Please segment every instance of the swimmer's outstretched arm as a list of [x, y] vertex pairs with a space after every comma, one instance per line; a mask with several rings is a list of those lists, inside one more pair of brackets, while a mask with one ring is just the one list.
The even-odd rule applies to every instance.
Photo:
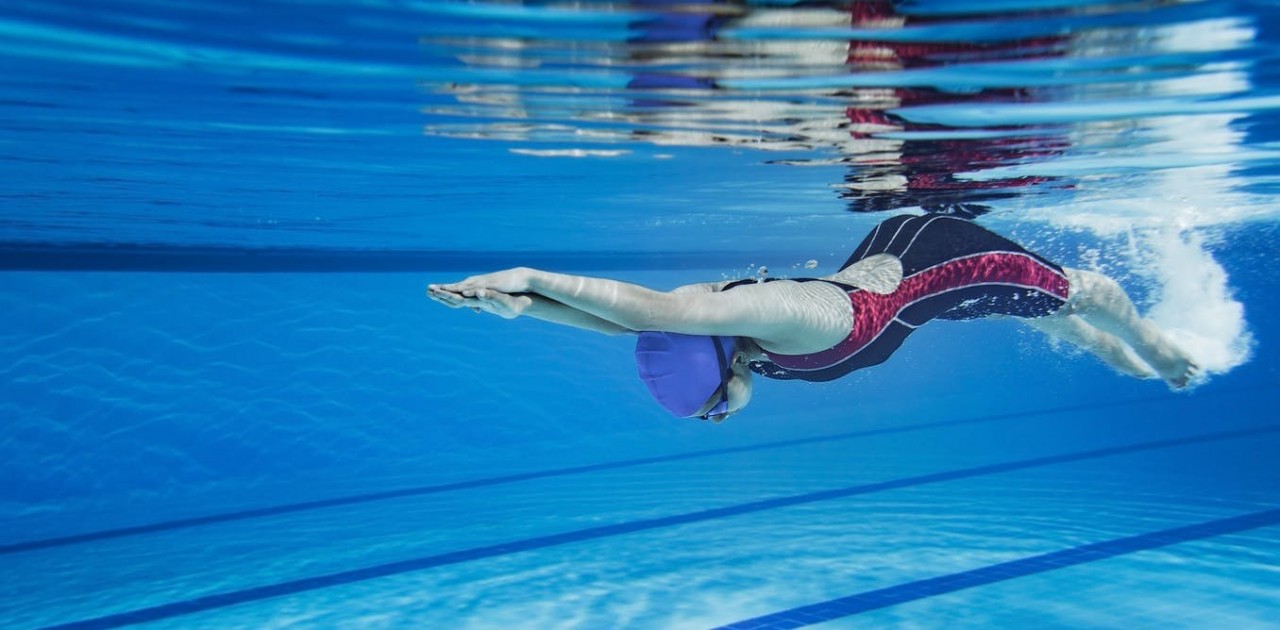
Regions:
[[472, 277], [456, 283], [432, 285], [432, 289], [472, 298], [492, 290], [508, 295], [533, 293], [631, 331], [657, 330], [677, 333], [750, 337], [775, 350], [799, 354], [828, 348], [847, 335], [852, 321], [846, 296], [838, 288], [821, 283], [778, 282], [748, 285], [726, 292], [663, 292], [615, 280], [555, 273], [526, 268], [517, 268]]
[[516, 300], [510, 304], [517, 308], [525, 304], [519, 297], [535, 295], [627, 330], [661, 330], [691, 334], [728, 334], [721, 323], [709, 316], [708, 308], [697, 308], [698, 302], [715, 294], [709, 293], [665, 293], [634, 284], [608, 279], [555, 273], [527, 268], [515, 268], [493, 273], [473, 276], [459, 282], [429, 286], [429, 292], [448, 292], [466, 299], [491, 299], [493, 291]]
[[[524, 316], [612, 336], [638, 332], [535, 293], [525, 293], [510, 295], [492, 290], [486, 290], [470, 297], [449, 292], [437, 285], [431, 285], [428, 289], [428, 295], [434, 300], [452, 308], [470, 308], [477, 312], [487, 312], [509, 319]], [[673, 293], [712, 293], [720, 290], [729, 282], [721, 281], [686, 285], [674, 289]]]
[[635, 332], [608, 321], [534, 293], [527, 293], [511, 295], [492, 290], [485, 290], [469, 297], [447, 291], [436, 285], [428, 287], [428, 295], [437, 302], [453, 308], [470, 308], [478, 312], [487, 312], [509, 319], [525, 316], [549, 322], [609, 335], [617, 335]]

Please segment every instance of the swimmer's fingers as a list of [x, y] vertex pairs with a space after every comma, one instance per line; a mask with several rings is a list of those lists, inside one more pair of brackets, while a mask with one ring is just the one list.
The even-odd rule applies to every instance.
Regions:
[[455, 302], [461, 299], [461, 296], [442, 288], [438, 285], [428, 285], [427, 296], [434, 301], [449, 306], [456, 306]]
[[483, 310], [508, 319], [518, 318], [533, 301], [526, 296], [513, 296], [501, 292], [489, 290], [480, 290], [477, 302]]
[[468, 297], [477, 296], [481, 290], [493, 290], [508, 294], [526, 292], [529, 288], [529, 281], [532, 271], [526, 268], [515, 268], [497, 272], [469, 277], [459, 282], [442, 284], [433, 286]]
[[469, 308], [477, 312], [486, 312], [510, 319], [520, 316], [532, 302], [530, 298], [523, 296], [513, 296], [500, 292], [487, 289], [479, 289], [475, 291], [473, 296], [466, 296], [446, 289], [439, 285], [430, 285], [428, 289], [428, 294], [434, 301], [453, 308]]
[[462, 299], [473, 299], [477, 297], [477, 292], [484, 289], [465, 282], [462, 282], [438, 285], [431, 285], [428, 290], [429, 294], [440, 293], [452, 295]]
[[456, 293], [442, 289], [435, 285], [431, 285], [428, 289], [428, 295], [432, 300], [436, 302], [452, 308], [476, 307], [474, 298], [468, 298]]
[[440, 301], [444, 299], [456, 298], [461, 299], [461, 293], [453, 288], [452, 285], [444, 284], [430, 284], [427, 288], [427, 295], [433, 299]]

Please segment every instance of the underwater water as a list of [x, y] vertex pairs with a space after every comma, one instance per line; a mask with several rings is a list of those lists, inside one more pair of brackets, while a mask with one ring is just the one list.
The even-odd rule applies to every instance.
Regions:
[[[663, 628], [903, 627], [1269, 628], [1280, 618], [1280, 383], [1277, 260], [1280, 242], [1280, 10], [1269, 2], [1050, 0], [866, 2], [585, 2], [8, 0], [0, 10], [0, 627]], [[423, 295], [426, 285], [520, 264], [668, 288], [715, 279], [828, 275], [878, 222], [899, 213], [963, 215], [1060, 263], [1111, 274], [1204, 370], [1188, 391], [1117, 374], [1095, 359], [1010, 320], [929, 323], [885, 363], [829, 383], [757, 382], [751, 408], [721, 424], [669, 418], [635, 377], [633, 340], [443, 308]]]

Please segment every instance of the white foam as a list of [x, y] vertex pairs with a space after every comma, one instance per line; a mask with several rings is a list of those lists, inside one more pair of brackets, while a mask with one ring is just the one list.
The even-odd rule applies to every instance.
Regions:
[[1254, 343], [1246, 322], [1244, 305], [1234, 298], [1225, 269], [1212, 256], [1206, 247], [1203, 236], [1198, 232], [1171, 228], [1141, 233], [1139, 249], [1151, 257], [1141, 270], [1154, 278], [1158, 287], [1157, 299], [1147, 315], [1193, 357], [1205, 373], [1224, 373], [1248, 361]]
[[[1128, 234], [1127, 265], [1129, 271], [1152, 282], [1154, 302], [1141, 309], [1194, 358], [1205, 374], [1224, 373], [1248, 361], [1253, 345], [1243, 304], [1235, 299], [1226, 270], [1213, 256], [1205, 237], [1218, 227], [1277, 218], [1280, 207], [1241, 191], [1232, 163], [1207, 163], [1202, 165], [1140, 172], [1122, 183], [1128, 187], [1126, 195], [1115, 195], [1115, 188], [1084, 180], [1067, 213], [1057, 206], [1033, 210], [1030, 215], [1056, 226], [1087, 230], [1105, 238]], [[1147, 141], [1130, 157], [1146, 157], [1154, 154], [1187, 156], [1238, 155], [1244, 142], [1235, 114], [1169, 117], [1142, 121], [1142, 134]]]
[[[1221, 194], [1219, 200], [1227, 202], [1226, 206], [1205, 210], [1197, 203], [1158, 197], [1146, 200], [1132, 200], [1098, 213], [1082, 212], [1068, 213], [1050, 220], [1061, 227], [1082, 228], [1104, 237], [1128, 234], [1128, 244], [1124, 258], [1129, 271], [1151, 282], [1153, 287], [1152, 304], [1140, 306], [1140, 310], [1171, 336], [1178, 345], [1187, 351], [1206, 374], [1221, 374], [1247, 362], [1252, 354], [1253, 338], [1248, 329], [1244, 305], [1235, 298], [1226, 269], [1213, 256], [1205, 235], [1211, 233], [1214, 226], [1230, 223], [1238, 213], [1230, 210], [1233, 194]], [[1210, 185], [1205, 191], [1216, 192]]]

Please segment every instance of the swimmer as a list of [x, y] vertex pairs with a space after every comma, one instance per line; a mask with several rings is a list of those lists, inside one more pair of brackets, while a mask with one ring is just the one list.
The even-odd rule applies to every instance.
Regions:
[[827, 381], [885, 361], [915, 329], [933, 319], [963, 320], [1007, 315], [1090, 352], [1121, 373], [1140, 378], [1161, 378], [1174, 388], [1182, 388], [1199, 373], [1194, 361], [1151, 321], [1141, 318], [1127, 294], [1114, 280], [1095, 272], [1061, 267], [968, 220], [944, 215], [901, 215], [882, 222], [864, 240], [835, 275], [807, 279], [755, 279], [687, 285], [666, 293], [614, 280], [515, 268], [428, 287], [429, 297], [442, 304], [510, 318], [525, 316], [611, 335], [637, 334], [636, 359], [639, 373], [656, 401], [675, 416], [720, 421], [744, 409], [751, 397], [753, 372], [768, 378]]

